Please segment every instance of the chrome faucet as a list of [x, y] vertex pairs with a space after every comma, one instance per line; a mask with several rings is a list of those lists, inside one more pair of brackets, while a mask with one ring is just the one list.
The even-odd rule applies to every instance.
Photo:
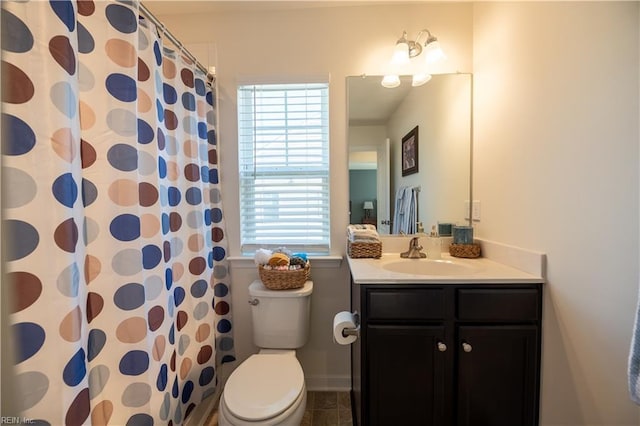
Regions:
[[426, 254], [421, 252], [423, 248], [419, 243], [419, 237], [413, 237], [410, 241], [408, 251], [400, 253], [400, 256], [403, 258], [417, 259], [422, 258], [426, 258]]

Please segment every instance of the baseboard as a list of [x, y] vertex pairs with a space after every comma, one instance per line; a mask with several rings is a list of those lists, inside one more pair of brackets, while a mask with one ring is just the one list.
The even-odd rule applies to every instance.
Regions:
[[309, 376], [305, 377], [305, 383], [308, 391], [349, 391], [351, 388], [351, 379], [349, 375], [331, 375], [327, 376]]

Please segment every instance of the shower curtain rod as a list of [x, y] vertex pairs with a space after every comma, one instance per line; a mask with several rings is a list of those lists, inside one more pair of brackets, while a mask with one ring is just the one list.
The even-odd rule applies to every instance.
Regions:
[[205, 66], [201, 64], [193, 54], [187, 50], [184, 46], [165, 26], [144, 4], [140, 3], [139, 6], [139, 10], [143, 16], [153, 22], [161, 33], [169, 39], [175, 46], [179, 48], [180, 52], [189, 58], [200, 70], [204, 72], [207, 77], [208, 82], [215, 83], [215, 75], [211, 74]]

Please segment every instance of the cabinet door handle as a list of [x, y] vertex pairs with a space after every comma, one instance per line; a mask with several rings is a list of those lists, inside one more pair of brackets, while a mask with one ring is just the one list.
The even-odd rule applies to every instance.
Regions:
[[473, 349], [471, 345], [465, 342], [463, 342], [462, 345], [463, 350], [468, 353], [472, 351]]
[[445, 352], [447, 349], [447, 345], [442, 342], [438, 342], [437, 345], [438, 350], [441, 352]]

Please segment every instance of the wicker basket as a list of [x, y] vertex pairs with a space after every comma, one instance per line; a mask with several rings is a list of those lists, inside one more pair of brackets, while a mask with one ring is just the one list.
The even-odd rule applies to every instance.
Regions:
[[347, 243], [347, 253], [350, 258], [380, 258], [382, 253], [382, 244], [379, 242], [352, 242], [348, 240]]
[[451, 256], [463, 258], [476, 258], [480, 256], [481, 249], [479, 244], [474, 243], [472, 244], [451, 244], [449, 248], [449, 252]]
[[259, 265], [258, 268], [260, 278], [265, 287], [272, 290], [283, 290], [301, 288], [310, 277], [310, 264], [307, 260], [305, 267], [297, 270], [281, 270], [265, 269], [263, 265]]

